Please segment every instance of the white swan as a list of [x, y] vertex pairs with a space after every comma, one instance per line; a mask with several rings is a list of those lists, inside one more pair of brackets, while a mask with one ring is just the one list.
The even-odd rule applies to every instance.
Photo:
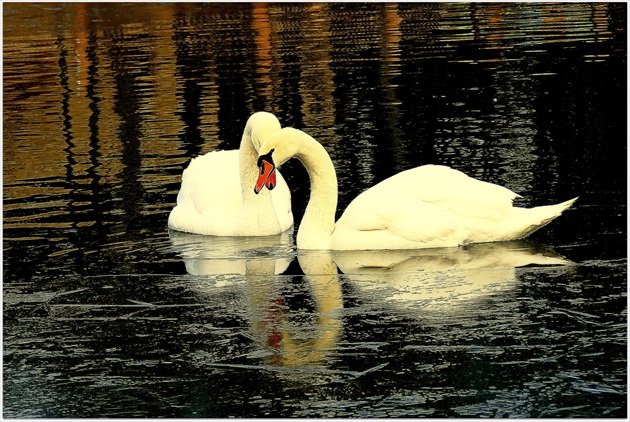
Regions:
[[168, 227], [174, 230], [197, 234], [221, 236], [263, 236], [281, 233], [292, 227], [293, 219], [289, 189], [282, 176], [278, 173], [267, 180], [268, 187], [276, 187], [273, 191], [266, 192], [263, 196], [256, 196], [251, 188], [258, 178], [258, 169], [256, 163], [261, 140], [280, 129], [280, 123], [272, 113], [259, 112], [252, 115], [247, 122], [241, 141], [239, 150], [215, 151], [193, 159], [183, 174], [181, 187], [177, 199], [177, 204], [168, 217]]
[[337, 202], [337, 181], [334, 167], [329, 156], [321, 144], [301, 130], [284, 128], [268, 137], [262, 144], [258, 161], [260, 176], [254, 190], [260, 192], [277, 167], [292, 157], [298, 158], [308, 171], [311, 182], [310, 198], [297, 234], [297, 247], [301, 249], [357, 250], [380, 249], [407, 249], [449, 247], [472, 243], [514, 240], [526, 237], [551, 221], [572, 204], [577, 198], [559, 204], [528, 209], [513, 207], [512, 202], [518, 195], [503, 187], [470, 178], [463, 173], [444, 166], [426, 165], [399, 173], [365, 191], [352, 201], [336, 224], [334, 220]]

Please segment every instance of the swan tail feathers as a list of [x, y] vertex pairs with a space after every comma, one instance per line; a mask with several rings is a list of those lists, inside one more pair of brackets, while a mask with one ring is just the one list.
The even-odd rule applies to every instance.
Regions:
[[541, 206], [529, 209], [524, 209], [523, 211], [527, 212], [527, 221], [528, 221], [518, 235], [513, 239], [518, 239], [525, 238], [546, 225], [562, 214], [562, 212], [569, 208], [578, 198], [577, 197], [558, 204], [552, 205]]

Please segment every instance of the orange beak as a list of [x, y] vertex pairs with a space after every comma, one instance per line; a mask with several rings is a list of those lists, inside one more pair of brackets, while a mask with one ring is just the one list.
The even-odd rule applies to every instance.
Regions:
[[261, 191], [264, 185], [270, 190], [274, 189], [277, 183], [276, 178], [275, 168], [274, 164], [264, 159], [259, 160], [259, 167], [260, 171], [259, 176], [256, 183], [254, 191], [257, 195]]

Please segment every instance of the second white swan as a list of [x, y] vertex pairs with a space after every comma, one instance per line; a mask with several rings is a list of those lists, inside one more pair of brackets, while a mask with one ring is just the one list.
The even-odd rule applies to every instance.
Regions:
[[518, 195], [506, 188], [471, 178], [461, 172], [444, 166], [425, 165], [396, 174], [362, 193], [352, 201], [335, 225], [335, 217], [338, 190], [335, 170], [332, 161], [322, 145], [304, 132], [291, 128], [284, 128], [269, 136], [260, 146], [258, 162], [260, 175], [254, 189], [256, 193], [260, 192], [279, 166], [292, 157], [298, 158], [306, 168], [311, 180], [310, 198], [298, 231], [296, 243], [299, 249], [357, 250], [382, 249], [408, 249], [449, 247], [467, 244], [521, 239], [549, 223], [571, 205], [577, 198], [559, 204], [526, 209], [513, 206], [512, 202]]

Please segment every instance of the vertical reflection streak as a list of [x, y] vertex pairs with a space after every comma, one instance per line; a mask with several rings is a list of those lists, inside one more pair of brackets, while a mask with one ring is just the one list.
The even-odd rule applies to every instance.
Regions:
[[300, 44], [301, 54], [304, 59], [304, 63], [299, 86], [302, 103], [301, 112], [304, 117], [304, 127], [312, 131], [314, 137], [324, 143], [335, 137], [333, 128], [335, 123], [334, 117], [336, 109], [333, 96], [334, 88], [333, 83], [335, 76], [331, 66], [331, 39], [330, 22], [327, 16], [329, 5], [321, 3], [310, 3], [307, 8], [305, 16], [303, 38]]
[[89, 119], [89, 129], [90, 134], [89, 143], [90, 148], [89, 153], [91, 166], [87, 169], [90, 181], [91, 197], [91, 211], [94, 215], [93, 221], [95, 225], [94, 230], [97, 234], [95, 241], [98, 242], [106, 237], [106, 232], [104, 224], [105, 219], [105, 209], [110, 198], [102, 194], [105, 192], [104, 187], [101, 183], [101, 176], [99, 172], [101, 165], [101, 148], [99, 136], [100, 112], [99, 104], [101, 100], [97, 93], [97, 88], [99, 81], [99, 64], [97, 51], [98, 45], [98, 38], [95, 31], [91, 31], [89, 37], [86, 52], [86, 57], [89, 64], [87, 69], [88, 79], [88, 83], [86, 87], [86, 95], [89, 100], [89, 108], [91, 112]]
[[118, 128], [117, 134], [122, 146], [122, 172], [121, 177], [122, 185], [119, 191], [122, 200], [121, 206], [124, 211], [122, 219], [124, 233], [132, 229], [140, 214], [139, 210], [142, 205], [142, 185], [140, 181], [140, 171], [142, 163], [140, 148], [140, 140], [142, 136], [141, 127], [142, 120], [139, 112], [141, 105], [139, 94], [141, 90], [138, 85], [132, 64], [132, 60], [138, 60], [142, 57], [141, 52], [132, 48], [133, 44], [131, 35], [127, 37], [122, 28], [112, 33], [112, 44], [109, 50], [115, 87], [114, 100], [114, 110], [120, 117], [121, 121]]
[[273, 63], [273, 59], [271, 53], [272, 48], [269, 4], [257, 2], [253, 3], [252, 18], [252, 24], [257, 34], [255, 37], [256, 53], [256, 66], [255, 87], [254, 92], [256, 97], [254, 101], [254, 111], [266, 111], [272, 99], [273, 89], [273, 81], [271, 73]]
[[304, 5], [296, 5], [284, 3], [276, 3], [271, 10], [272, 44], [279, 47], [274, 48], [275, 68], [274, 74], [278, 76], [278, 81], [274, 84], [273, 103], [272, 108], [276, 113], [283, 126], [303, 127], [303, 116], [302, 111], [303, 99], [300, 94], [300, 85], [303, 75], [305, 57], [300, 47], [304, 41], [304, 29], [301, 23], [307, 19], [303, 9]]
[[194, 24], [191, 17], [182, 14], [174, 19], [174, 29], [173, 40], [175, 47], [177, 78], [183, 85], [183, 89], [178, 89], [181, 94], [177, 114], [182, 120], [184, 129], [180, 136], [187, 157], [194, 157], [200, 154], [203, 147], [203, 138], [201, 132], [201, 117], [202, 111], [200, 106], [203, 89], [201, 82], [202, 77], [201, 73], [204, 67], [210, 67], [210, 57], [205, 53], [208, 49], [207, 41]]
[[61, 113], [63, 120], [63, 136], [66, 146], [63, 151], [66, 152], [65, 177], [65, 183], [69, 192], [66, 205], [68, 212], [69, 219], [73, 220], [76, 215], [75, 208], [79, 188], [76, 180], [74, 168], [77, 164], [76, 155], [74, 151], [75, 146], [72, 130], [72, 118], [70, 110], [70, 101], [72, 90], [70, 87], [70, 81], [68, 65], [68, 51], [66, 47], [64, 38], [60, 37], [57, 42], [59, 49], [59, 57], [58, 64], [60, 69], [59, 78], [62, 91], [61, 107], [62, 111]]
[[[383, 90], [383, 103], [381, 107], [383, 111], [383, 135], [386, 139], [383, 146], [388, 149], [391, 156], [392, 165], [391, 172], [396, 173], [413, 167], [414, 163], [409, 161], [402, 132], [400, 127], [402, 120], [401, 103], [396, 92], [397, 84], [397, 78], [401, 76], [400, 65], [400, 44], [402, 35], [401, 28], [402, 19], [399, 13], [399, 7], [397, 3], [386, 3], [384, 11], [384, 19], [383, 56], [381, 74], [381, 86]], [[387, 171], [380, 177], [385, 178], [390, 175]]]

